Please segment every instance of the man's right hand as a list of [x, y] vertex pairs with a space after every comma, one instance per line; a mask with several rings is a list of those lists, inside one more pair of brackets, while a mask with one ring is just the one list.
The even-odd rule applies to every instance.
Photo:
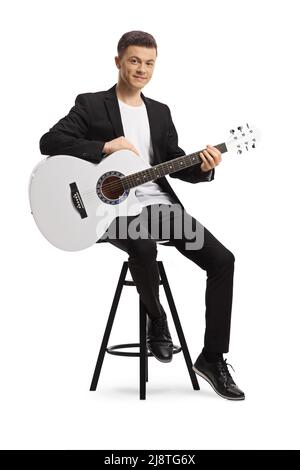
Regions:
[[106, 142], [103, 148], [102, 152], [108, 155], [119, 150], [123, 150], [126, 149], [130, 150], [134, 152], [139, 156], [138, 150], [123, 136], [122, 136], [107, 142]]

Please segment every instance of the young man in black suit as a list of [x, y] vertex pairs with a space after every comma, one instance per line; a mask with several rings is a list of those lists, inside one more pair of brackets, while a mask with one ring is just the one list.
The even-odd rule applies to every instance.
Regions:
[[[164, 310], [159, 300], [159, 273], [156, 259], [157, 251], [156, 242], [164, 239], [164, 229], [168, 226], [166, 240], [181, 253], [207, 272], [206, 300], [206, 326], [203, 349], [193, 367], [196, 373], [205, 378], [219, 395], [230, 400], [243, 400], [245, 396], [232, 379], [223, 356], [229, 350], [234, 264], [234, 255], [223, 245], [199, 222], [188, 213], [165, 177], [161, 177], [152, 182], [145, 183], [136, 188], [136, 195], [143, 207], [141, 215], [116, 218], [99, 242], [106, 241], [127, 252], [130, 270], [138, 291], [147, 311], [147, 346], [156, 358], [163, 362], [171, 362], [173, 353], [173, 345]], [[178, 145], [178, 137], [168, 106], [145, 96], [141, 91], [151, 79], [157, 57], [157, 44], [152, 35], [142, 31], [131, 31], [122, 36], [118, 44], [118, 54], [114, 60], [119, 71], [118, 82], [110, 90], [78, 95], [74, 105], [69, 114], [56, 123], [40, 140], [40, 152], [45, 155], [65, 154], [84, 159], [98, 164], [104, 156], [122, 149], [129, 149], [152, 165], [167, 161], [186, 154]], [[198, 164], [177, 171], [169, 175], [191, 183], [214, 180], [215, 167], [221, 162], [221, 152], [214, 147], [208, 146], [200, 155]], [[145, 229], [147, 236], [132, 236], [132, 221]], [[126, 235], [120, 235], [125, 226]]]

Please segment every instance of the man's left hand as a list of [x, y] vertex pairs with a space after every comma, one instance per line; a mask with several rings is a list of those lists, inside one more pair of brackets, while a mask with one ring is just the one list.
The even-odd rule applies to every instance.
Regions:
[[200, 156], [203, 161], [200, 165], [202, 171], [206, 172], [211, 170], [220, 163], [222, 159], [221, 156], [221, 152], [216, 148], [210, 145], [207, 145], [207, 149], [202, 152], [200, 152]]

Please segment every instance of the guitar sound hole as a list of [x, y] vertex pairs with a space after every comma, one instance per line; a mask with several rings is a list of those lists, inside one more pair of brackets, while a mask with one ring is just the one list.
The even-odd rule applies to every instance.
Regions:
[[107, 198], [112, 200], [116, 200], [120, 198], [124, 192], [124, 189], [122, 185], [118, 176], [110, 176], [106, 178], [105, 179], [101, 186], [101, 192], [103, 196]]

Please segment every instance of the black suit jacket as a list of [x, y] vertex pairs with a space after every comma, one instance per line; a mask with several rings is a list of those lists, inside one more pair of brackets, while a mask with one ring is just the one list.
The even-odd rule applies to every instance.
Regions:
[[[51, 156], [56, 155], [71, 155], [95, 163], [99, 163], [104, 155], [103, 150], [105, 142], [124, 135], [119, 105], [116, 93], [116, 84], [107, 91], [80, 94], [76, 97], [75, 104], [66, 116], [61, 119], [45, 134], [40, 138], [40, 150], [42, 154]], [[170, 109], [167, 105], [140, 94], [145, 104], [148, 116], [153, 149], [153, 165], [170, 160], [186, 154], [178, 145], [178, 136], [172, 120]], [[208, 181], [214, 179], [214, 169], [209, 172], [201, 172], [200, 163], [196, 165], [173, 173], [169, 176], [193, 183]], [[178, 197], [165, 177], [161, 177], [155, 181], [163, 190], [167, 192], [184, 208]]]

